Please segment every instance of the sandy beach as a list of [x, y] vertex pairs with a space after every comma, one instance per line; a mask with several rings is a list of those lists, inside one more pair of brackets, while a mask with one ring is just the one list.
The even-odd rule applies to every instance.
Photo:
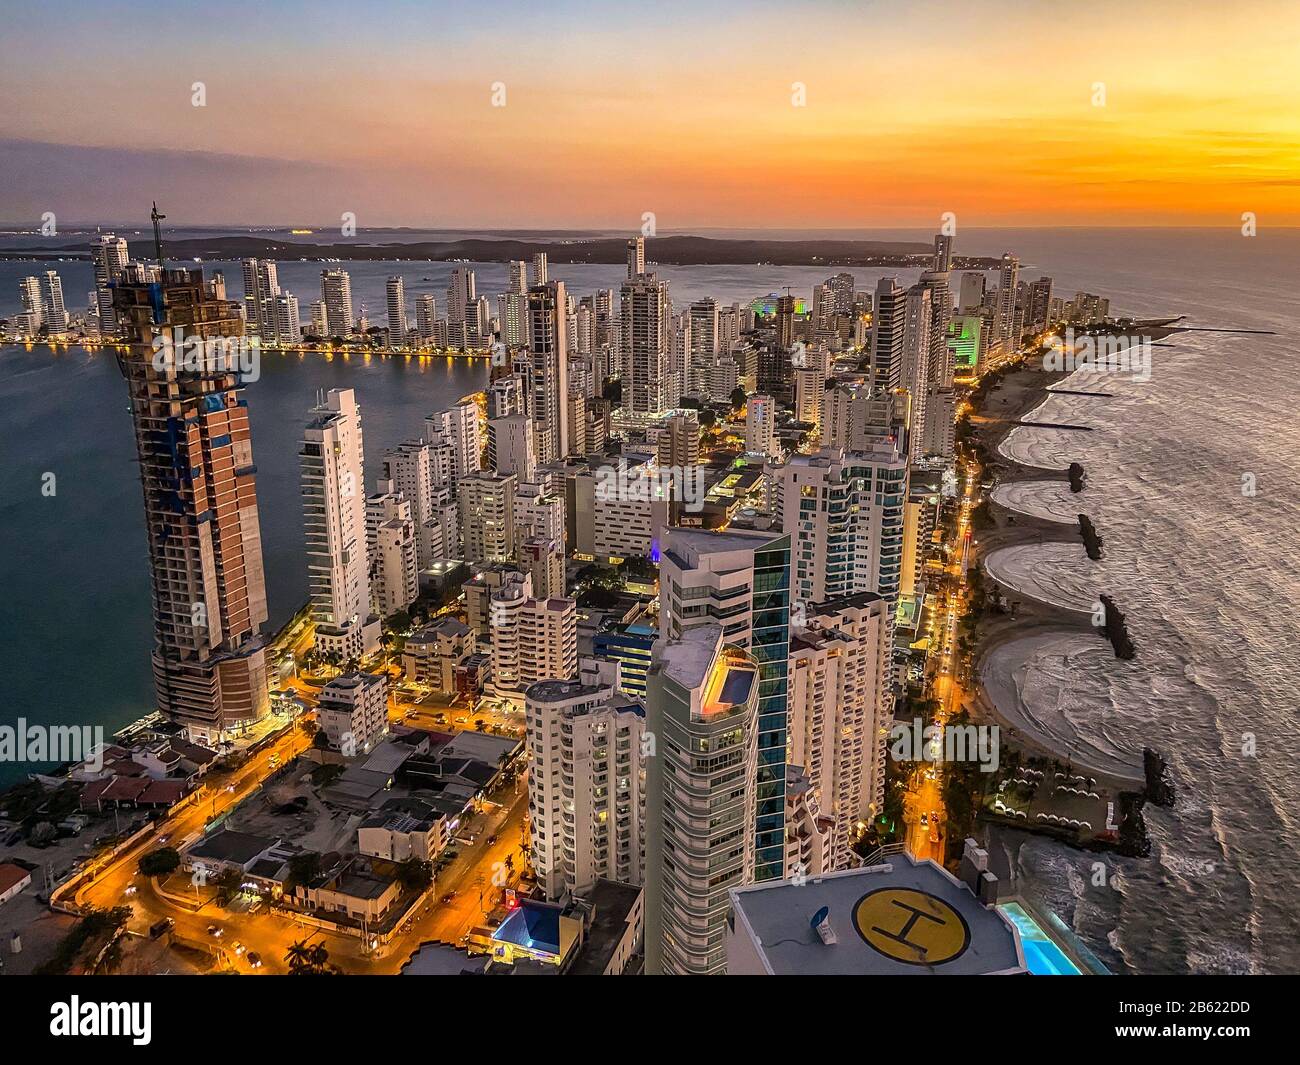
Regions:
[[[988, 522], [975, 528], [976, 554], [1009, 603], [1016, 603], [1014, 613], [987, 612], [978, 627], [973, 681], [977, 713], [998, 722], [1019, 746], [1065, 763], [1122, 789], [1141, 784], [1141, 752], [1126, 751], [1106, 742], [1103, 722], [1069, 697], [1068, 668], [1091, 664], [1095, 669], [1114, 658], [1108, 644], [1091, 625], [1091, 605], [1095, 596], [1082, 565], [1071, 570], [1071, 557], [1087, 562], [1077, 527], [1077, 513], [1087, 513], [1087, 490], [1071, 494], [1065, 473], [1068, 463], [1034, 448], [1031, 437], [1022, 445], [1004, 446], [1019, 422], [1038, 408], [1068, 373], [1046, 371], [1032, 358], [1023, 366], [1010, 371], [971, 417], [976, 439], [991, 459], [983, 474], [997, 483], [988, 493]], [[1062, 665], [1053, 678], [1046, 673], [1027, 684], [1028, 663], [1045, 651]], [[1035, 572], [1054, 561], [1063, 581], [1046, 581]], [[1035, 429], [1034, 434], [1052, 433], [1077, 439], [1078, 432]], [[1014, 505], [1026, 501], [1024, 512]]]

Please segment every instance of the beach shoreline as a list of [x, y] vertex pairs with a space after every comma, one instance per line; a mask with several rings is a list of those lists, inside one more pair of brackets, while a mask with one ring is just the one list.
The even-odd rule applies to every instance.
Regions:
[[[1037, 599], [994, 578], [984, 566], [980, 568], [1005, 597], [1009, 591], [1017, 598], [1014, 612], [986, 612], [974, 630], [975, 653], [969, 680], [976, 714], [999, 725], [1014, 743], [1028, 752], [1068, 764], [1118, 791], [1140, 789], [1144, 782], [1140, 754], [1131, 769], [1113, 764], [1092, 764], [1077, 751], [1061, 750], [1062, 739], [1034, 726], [1034, 715], [1021, 699], [1013, 675], [1008, 673], [999, 689], [992, 692], [985, 673], [990, 657], [1005, 645], [1070, 635], [1104, 644], [1088, 613]], [[1068, 486], [1068, 472], [1027, 465], [1006, 457], [999, 449], [1007, 436], [1051, 395], [1052, 387], [1071, 376], [1072, 371], [1045, 370], [1033, 356], [1009, 370], [970, 415], [973, 447], [983, 456], [984, 520], [973, 526], [972, 565], [980, 565], [990, 554], [1007, 547], [1056, 543], [1083, 545], [1077, 526], [1026, 514], [993, 500], [992, 487], [1014, 481], [1054, 481]], [[1079, 495], [1081, 512], [1086, 512], [1087, 487]]]

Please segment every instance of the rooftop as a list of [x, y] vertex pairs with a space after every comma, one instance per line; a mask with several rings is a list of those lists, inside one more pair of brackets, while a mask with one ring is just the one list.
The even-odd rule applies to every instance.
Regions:
[[[983, 905], [964, 885], [932, 861], [918, 862], [903, 852], [884, 864], [815, 877], [800, 886], [787, 881], [759, 884], [732, 890], [734, 939], [739, 947], [755, 950], [766, 973], [776, 975], [816, 975], [1019, 974], [1027, 972], [1024, 952], [1012, 923], [995, 909]], [[824, 906], [838, 943], [825, 946], [811, 922]]]

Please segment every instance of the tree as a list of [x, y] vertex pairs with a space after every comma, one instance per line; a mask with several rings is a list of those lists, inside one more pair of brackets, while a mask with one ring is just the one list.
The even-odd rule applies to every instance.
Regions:
[[705, 407], [699, 414], [699, 422], [702, 427], [708, 429], [713, 427], [716, 423], [717, 417], [713, 410]]
[[340, 972], [338, 967], [328, 962], [328, 949], [321, 943], [309, 945], [303, 940], [291, 944], [286, 954], [286, 961], [291, 975], [334, 975]]
[[149, 877], [166, 876], [176, 871], [180, 864], [180, 855], [176, 849], [168, 847], [163, 847], [147, 853], [140, 858], [138, 864], [138, 869], [141, 874]]
[[730, 393], [730, 401], [733, 409], [738, 410], [745, 406], [747, 399], [747, 394], [742, 387], [739, 386]]
[[412, 890], [422, 890], [430, 885], [433, 878], [432, 867], [430, 863], [416, 859], [411, 859], [400, 864], [398, 868], [398, 878], [405, 889]]

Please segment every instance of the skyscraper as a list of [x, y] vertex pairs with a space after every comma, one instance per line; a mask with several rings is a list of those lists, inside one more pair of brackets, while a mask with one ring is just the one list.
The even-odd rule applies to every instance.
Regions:
[[405, 345], [408, 337], [408, 328], [404, 284], [402, 276], [388, 277], [386, 284], [386, 305], [390, 345]]
[[1015, 346], [1019, 339], [1015, 334], [1014, 324], [1018, 283], [1019, 259], [1009, 252], [1002, 256], [999, 280], [999, 287], [996, 298], [993, 337], [994, 343], [1001, 346], [1004, 350]]
[[642, 416], [657, 415], [665, 409], [665, 377], [668, 365], [668, 348], [665, 327], [668, 302], [668, 283], [651, 274], [642, 274], [636, 278], [625, 280], [621, 288], [621, 351], [624, 363], [622, 406], [630, 414]]
[[567, 333], [565, 317], [566, 297], [564, 282], [554, 282], [533, 286], [528, 293], [528, 338], [531, 379], [530, 385], [532, 414], [535, 422], [535, 443], [538, 462], [545, 464], [569, 455], [569, 424], [567, 406], [569, 402]]
[[67, 331], [68, 316], [65, 308], [61, 278], [55, 270], [48, 270], [41, 277], [41, 301], [43, 321], [49, 337], [60, 337]]
[[637, 236], [627, 240], [627, 279], [632, 280], [638, 278], [646, 272], [645, 247], [645, 240], [643, 236]]
[[23, 279], [19, 285], [20, 304], [22, 308], [20, 330], [30, 337], [35, 337], [39, 332], [44, 322], [44, 301], [42, 295], [40, 278], [32, 275]]
[[276, 337], [275, 312], [275, 302], [280, 293], [277, 263], [249, 257], [242, 262], [245, 318], [248, 331], [256, 335], [265, 343], [273, 342]]
[[351, 334], [354, 320], [350, 276], [345, 270], [335, 269], [322, 271], [321, 276], [322, 301], [325, 308], [327, 325], [331, 336], [347, 337]]
[[119, 332], [113, 305], [113, 295], [111, 286], [119, 280], [129, 259], [127, 241], [110, 233], [98, 236], [91, 244], [91, 251], [101, 335], [111, 336]]
[[325, 653], [336, 653], [344, 660], [360, 657], [378, 645], [378, 625], [366, 626], [371, 604], [367, 545], [366, 510], [363, 486], [363, 445], [360, 412], [352, 389], [334, 389], [313, 409], [304, 433], [300, 455], [309, 583], [317, 649]]
[[660, 531], [660, 635], [667, 640], [677, 639], [692, 626], [722, 622], [724, 641], [747, 649], [758, 665], [756, 800], [754, 818], [754, 878], [761, 880], [781, 875], [784, 863], [786, 760], [788, 720], [787, 687], [789, 645], [791, 536], [735, 530], [712, 532], [671, 527]]
[[870, 452], [845, 453], [837, 447], [825, 448], [814, 455], [794, 454], [786, 464], [770, 474], [776, 481], [775, 508], [793, 547], [791, 591], [794, 598], [807, 604], [863, 591], [875, 592], [894, 604], [898, 597], [902, 559], [908, 462], [889, 441], [883, 441]]
[[269, 339], [284, 345], [298, 344], [302, 340], [298, 298], [291, 293], [282, 292], [274, 299], [273, 318], [273, 332]]
[[584, 676], [583, 681], [543, 680], [528, 687], [525, 693], [527, 744], [533, 759], [528, 780], [532, 864], [547, 899], [584, 894], [599, 877], [637, 886], [642, 880], [644, 797], [644, 761], [641, 756], [645, 722], [644, 708], [619, 694], [612, 684], [598, 676]]
[[416, 331], [422, 342], [433, 338], [437, 319], [437, 304], [436, 297], [432, 294], [421, 294], [416, 301]]
[[214, 742], [262, 716], [269, 706], [264, 643], [258, 634], [267, 612], [248, 409], [241, 398], [239, 373], [229, 369], [186, 370], [181, 358], [155, 358], [155, 340], [164, 354], [179, 342], [242, 337], [243, 325], [236, 304], [215, 298], [199, 270], [165, 270], [159, 282], [116, 283], [113, 308], [131, 347], [119, 363], [128, 384], [143, 489], [151, 571], [154, 624], [153, 666], [157, 708], [185, 728], [192, 738]]
[[724, 972], [726, 961], [725, 942], [730, 889], [767, 877], [756, 876], [753, 826], [757, 817], [761, 679], [758, 662], [751, 654], [731, 644], [717, 622], [705, 622], [659, 642], [647, 680], [648, 700], [647, 730], [657, 739], [654, 757], [646, 758], [646, 809], [645, 932], [646, 972], [651, 975], [714, 975]]
[[896, 278], [886, 276], [878, 281], [875, 292], [873, 317], [871, 331], [871, 357], [872, 383], [875, 388], [892, 391], [903, 385], [904, 351], [907, 315], [907, 291], [899, 285]]

